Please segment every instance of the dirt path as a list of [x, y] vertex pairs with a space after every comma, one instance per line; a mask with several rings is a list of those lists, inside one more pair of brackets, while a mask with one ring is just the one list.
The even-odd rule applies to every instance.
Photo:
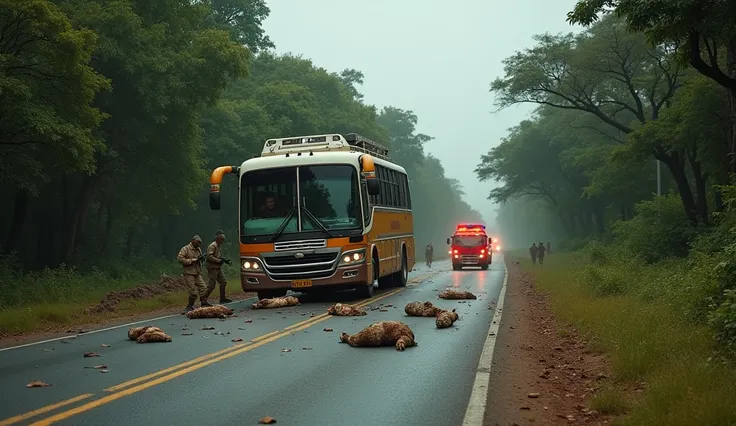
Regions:
[[612, 419], [588, 408], [591, 395], [600, 387], [600, 381], [606, 377], [606, 361], [604, 356], [587, 350], [587, 344], [572, 327], [560, 327], [549, 309], [547, 297], [536, 290], [529, 275], [514, 261], [509, 260], [507, 265], [509, 273], [504, 311], [494, 356], [484, 426], [588, 424], [607, 424]]

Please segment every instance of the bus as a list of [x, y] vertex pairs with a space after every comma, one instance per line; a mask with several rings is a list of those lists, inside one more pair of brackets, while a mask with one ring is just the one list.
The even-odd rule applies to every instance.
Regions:
[[210, 177], [209, 205], [212, 210], [220, 210], [220, 186], [225, 175], [230, 174], [238, 178], [238, 230], [241, 285], [244, 292], [257, 292], [259, 299], [283, 296], [290, 290], [303, 293], [355, 289], [362, 298], [373, 297], [375, 288], [402, 287], [406, 285], [409, 271], [415, 266], [415, 244], [409, 180], [405, 169], [390, 160], [385, 146], [355, 133], [300, 136], [266, 140], [260, 157], [248, 159], [238, 166], [223, 166], [215, 168]]

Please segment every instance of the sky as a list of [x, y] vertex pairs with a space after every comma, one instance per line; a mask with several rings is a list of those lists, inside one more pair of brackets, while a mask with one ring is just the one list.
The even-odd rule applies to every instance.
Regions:
[[264, 24], [264, 29], [276, 46], [276, 52], [298, 54], [332, 73], [351, 67], [364, 73], [364, 83], [359, 89], [364, 95], [364, 102], [378, 107], [391, 106], [413, 111], [418, 117], [417, 131], [435, 137], [424, 149], [441, 160], [447, 176], [459, 180], [464, 188], [466, 201], [483, 215], [487, 224], [495, 223], [495, 204], [486, 198], [495, 183], [479, 182], [474, 172], [481, 155], [498, 145], [509, 129], [527, 117], [534, 105], [519, 105], [498, 112], [488, 88], [493, 80], [504, 75], [503, 60], [518, 51], [533, 46], [533, 35], [543, 33], [576, 32], [580, 29], [566, 24], [566, 13], [574, 7], [576, 0], [519, 0], [504, 2], [497, 0], [457, 0], [450, 2], [435, 0], [380, 0], [366, 1], [344, 0], [266, 0], [271, 12]]

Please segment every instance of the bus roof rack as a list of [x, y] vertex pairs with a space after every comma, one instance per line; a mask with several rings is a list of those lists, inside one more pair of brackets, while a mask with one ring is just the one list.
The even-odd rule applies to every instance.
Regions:
[[351, 133], [344, 136], [337, 134], [327, 134], [303, 136], [270, 139], [265, 142], [261, 155], [263, 157], [267, 156], [325, 151], [355, 151], [362, 152], [373, 155], [384, 160], [388, 160], [388, 148], [376, 142], [362, 136], [356, 133]]
[[362, 151], [376, 156], [383, 159], [387, 160], [389, 150], [383, 145], [379, 143], [355, 133], [350, 133], [345, 136], [346, 141], [352, 146], [356, 148], [361, 148]]

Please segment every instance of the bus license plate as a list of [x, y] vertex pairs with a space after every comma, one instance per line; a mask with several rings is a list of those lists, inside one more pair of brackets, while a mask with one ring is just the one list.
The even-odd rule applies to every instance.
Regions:
[[311, 287], [312, 285], [312, 281], [310, 280], [294, 280], [296, 281], [292, 281], [291, 286], [294, 288], [298, 288]]

